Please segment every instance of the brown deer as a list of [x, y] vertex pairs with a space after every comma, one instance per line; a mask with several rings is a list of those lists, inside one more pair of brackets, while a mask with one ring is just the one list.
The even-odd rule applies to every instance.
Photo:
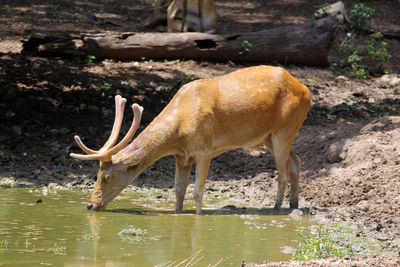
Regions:
[[88, 204], [86, 208], [100, 211], [149, 166], [160, 158], [170, 155], [175, 156], [176, 164], [175, 178], [176, 198], [176, 211], [182, 211], [184, 198], [189, 180], [192, 164], [196, 163], [194, 196], [197, 214], [201, 214], [203, 191], [212, 158], [227, 151], [242, 147], [253, 147], [264, 144], [273, 154], [278, 172], [278, 188], [275, 209], [280, 209], [286, 186], [289, 180], [291, 184], [290, 199], [290, 208], [297, 208], [300, 166], [300, 160], [291, 149], [291, 145], [311, 106], [311, 96], [308, 89], [285, 70], [279, 67], [265, 66], [258, 66], [241, 69], [223, 76], [207, 79], [196, 80], [183, 86], [159, 115], [131, 143], [127, 145], [137, 129], [140, 121], [143, 108], [136, 104], [132, 105], [134, 116], [132, 125], [125, 137], [115, 147], [123, 117], [123, 111], [126, 100], [119, 96], [115, 97], [116, 107], [115, 121], [110, 138], [99, 151], [88, 149], [81, 141], [79, 137], [75, 136], [76, 143], [87, 155], [71, 153], [71, 157], [83, 160], [100, 160], [100, 167], [95, 186]]
[[168, 32], [184, 32], [191, 31], [212, 33], [216, 33], [217, 23], [217, 13], [215, 5], [212, 0], [158, 0], [155, 5], [153, 12], [145, 21], [144, 25], [145, 27], [154, 28], [166, 21], [167, 23]]

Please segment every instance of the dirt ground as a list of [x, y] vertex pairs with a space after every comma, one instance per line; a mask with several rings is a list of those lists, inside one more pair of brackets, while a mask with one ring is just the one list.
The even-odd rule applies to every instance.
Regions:
[[[198, 62], [190, 60], [158, 61], [147, 60], [137, 61], [90, 60], [40, 57], [21, 54], [22, 40], [28, 37], [31, 30], [54, 30], [71, 33], [117, 31], [149, 31], [141, 26], [144, 20], [151, 12], [151, 0], [98, 0], [76, 1], [68, 0], [44, 1], [18, 1], [4, 0], [0, 7], [0, 180], [2, 185], [41, 185], [56, 184], [68, 187], [91, 187], [96, 177], [97, 163], [72, 160], [67, 154], [79, 151], [73, 140], [75, 134], [82, 136], [89, 147], [100, 147], [107, 138], [113, 122], [114, 110], [113, 96], [122, 94], [131, 103], [136, 102], [145, 107], [140, 131], [158, 114], [182, 85], [195, 79], [217, 76], [247, 66], [223, 62]], [[368, 258], [317, 260], [305, 263], [292, 262], [266, 263], [259, 266], [354, 266], [377, 265], [395, 266], [400, 264], [400, 121], [400, 85], [390, 84], [396, 77], [400, 78], [400, 40], [387, 39], [390, 60], [386, 67], [391, 70], [390, 76], [381, 76], [364, 79], [347, 78], [334, 70], [300, 66], [283, 66], [311, 90], [314, 104], [293, 145], [302, 162], [302, 176], [300, 184], [300, 205], [304, 213], [311, 213], [318, 221], [341, 223], [351, 225], [355, 236], [369, 238], [381, 243], [381, 256]], [[230, 204], [258, 208], [273, 206], [276, 189], [276, 172], [272, 156], [263, 148], [252, 150], [242, 149], [223, 154], [213, 160], [206, 188], [206, 199], [221, 194], [229, 199]], [[247, 1], [215, 0], [219, 16], [218, 31], [224, 33], [255, 31], [313, 20], [315, 6], [327, 1]], [[146, 170], [129, 189], [146, 192], [173, 192], [174, 163], [172, 158], [164, 158]], [[393, 1], [364, 1], [367, 5], [378, 10], [371, 20], [378, 30], [400, 31], [400, 3]], [[339, 34], [330, 56], [333, 63], [341, 35]], [[102, 20], [94, 22], [88, 18], [93, 14]], [[127, 111], [125, 121], [130, 121], [132, 115]], [[348, 8], [356, 1], [344, 1]], [[129, 125], [123, 125], [122, 132], [126, 131]], [[170, 199], [172, 193], [161, 196]], [[164, 26], [155, 31], [166, 31]], [[286, 196], [284, 206], [289, 206]]]

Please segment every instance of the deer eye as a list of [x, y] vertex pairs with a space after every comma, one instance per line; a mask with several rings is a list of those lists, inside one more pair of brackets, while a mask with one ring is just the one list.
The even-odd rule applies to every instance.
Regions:
[[111, 179], [111, 175], [105, 175], [103, 179], [103, 182], [107, 182]]

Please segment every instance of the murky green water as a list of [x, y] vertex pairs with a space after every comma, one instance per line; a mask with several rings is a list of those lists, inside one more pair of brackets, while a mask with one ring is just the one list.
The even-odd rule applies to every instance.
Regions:
[[[85, 206], [89, 194], [69, 191], [48, 192], [43, 194], [42, 189], [0, 189], [0, 266], [19, 265], [29, 266], [46, 265], [69, 266], [152, 266], [173, 261], [178, 263], [198, 252], [196, 259], [200, 259], [198, 266], [217, 263], [223, 257], [222, 266], [238, 266], [242, 261], [251, 262], [272, 261], [289, 259], [290, 255], [281, 253], [283, 246], [295, 246], [296, 230], [308, 222], [291, 220], [288, 216], [280, 216], [221, 214], [198, 216], [191, 214], [176, 215], [171, 212], [155, 211], [134, 206], [130, 201], [133, 197], [128, 195], [113, 201], [106, 212], [97, 213], [86, 211]], [[129, 226], [148, 230], [146, 237], [139, 240], [121, 238], [118, 233]], [[172, 210], [173, 206], [168, 206], [163, 210]], [[40, 199], [43, 203], [35, 203]]]

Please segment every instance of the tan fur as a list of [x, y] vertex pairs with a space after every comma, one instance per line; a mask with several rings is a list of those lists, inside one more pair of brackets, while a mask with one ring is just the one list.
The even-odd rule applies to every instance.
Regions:
[[154, 7], [152, 15], [145, 20], [145, 26], [147, 27], [154, 28], [166, 21], [167, 21], [168, 32], [182, 32], [193, 31], [200, 32], [215, 33], [217, 28], [217, 13], [215, 5], [212, 0], [158, 0]]
[[90, 199], [93, 209], [102, 210], [122, 189], [133, 181], [140, 173], [157, 160], [168, 155], [175, 155], [176, 163], [175, 183], [176, 189], [176, 210], [181, 211], [192, 165], [196, 164], [196, 177], [194, 194], [197, 215], [201, 213], [203, 190], [212, 158], [227, 151], [242, 147], [252, 147], [263, 144], [270, 150], [274, 157], [278, 171], [278, 192], [274, 209], [280, 209], [287, 182], [291, 182], [290, 207], [298, 208], [298, 192], [300, 168], [301, 164], [300, 160], [291, 149], [294, 138], [306, 117], [311, 104], [311, 96], [308, 89], [282, 68], [269, 66], [256, 66], [242, 69], [223, 76], [195, 81], [185, 85], [177, 93], [166, 107], [132, 143], [112, 156], [112, 162], [102, 162], [95, 188]]

